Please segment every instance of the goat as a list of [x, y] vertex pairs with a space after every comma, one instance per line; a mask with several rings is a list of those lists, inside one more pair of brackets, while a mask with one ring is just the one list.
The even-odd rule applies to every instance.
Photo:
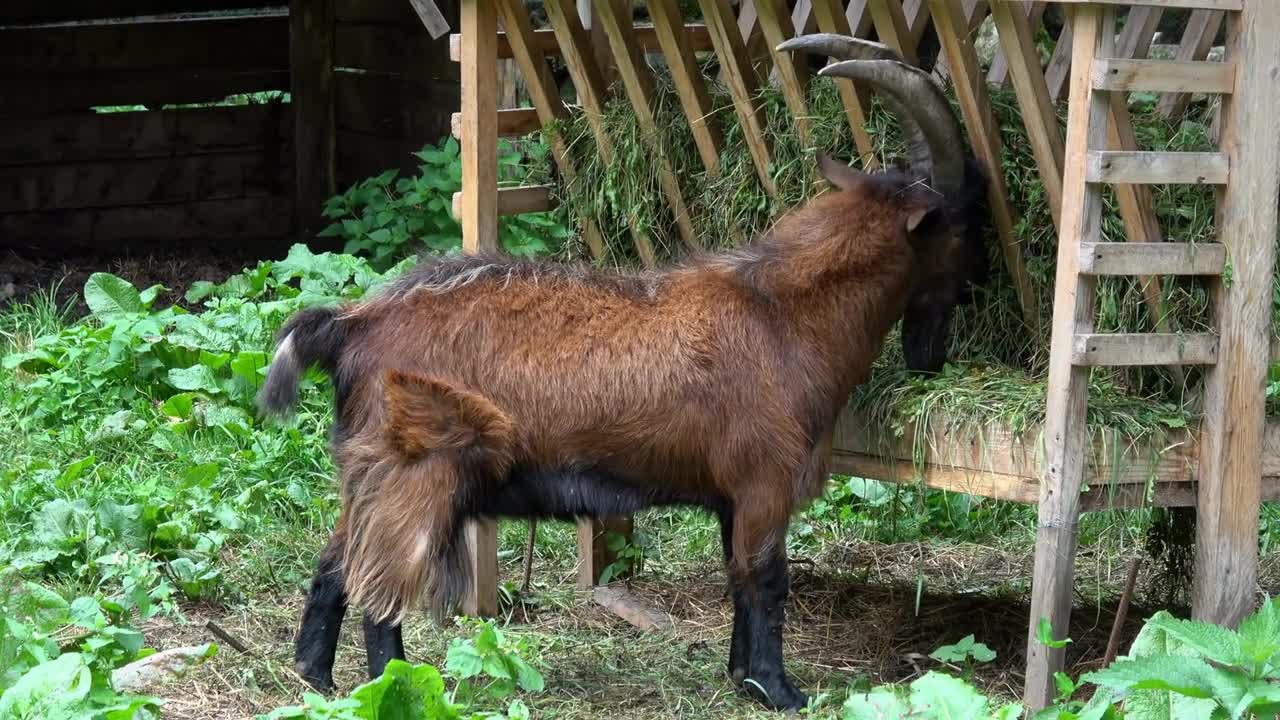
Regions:
[[[735, 607], [728, 671], [734, 680], [775, 708], [798, 708], [808, 703], [782, 667], [782, 630], [789, 583], [784, 538], [792, 512], [822, 492], [834, 423], [851, 390], [865, 380], [888, 332], [902, 318], [905, 360], [915, 369], [936, 369], [944, 361], [950, 314], [986, 275], [981, 219], [982, 171], [962, 155], [959, 126], [941, 94], [920, 71], [885, 56], [884, 46], [836, 38], [854, 59], [827, 66], [823, 74], [868, 80], [897, 108], [912, 150], [912, 170], [865, 174], [824, 156], [817, 158], [821, 174], [836, 188], [787, 213], [762, 238], [740, 250], [702, 256], [659, 272], [620, 274], [584, 267], [484, 256], [427, 259], [371, 299], [339, 307], [304, 309], [286, 322], [259, 400], [263, 412], [281, 414], [294, 405], [300, 373], [316, 365], [331, 376], [336, 401], [332, 449], [341, 477], [342, 512], [312, 582], [296, 644], [297, 670], [316, 689], [330, 689], [337, 637], [348, 604], [362, 609], [370, 675], [377, 677], [391, 657], [404, 657], [400, 624], [424, 596], [439, 620], [470, 586], [464, 523], [476, 517], [558, 518], [623, 514], [658, 505], [696, 505], [717, 515]], [[816, 36], [797, 47], [830, 50], [831, 36]]]

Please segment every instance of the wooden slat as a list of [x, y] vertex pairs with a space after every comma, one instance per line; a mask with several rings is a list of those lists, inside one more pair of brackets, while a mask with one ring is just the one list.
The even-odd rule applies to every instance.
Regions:
[[[696, 52], [710, 51], [713, 47], [708, 28], [700, 24], [686, 24], [685, 31], [691, 49]], [[635, 25], [634, 30], [634, 38], [639, 47], [646, 53], [661, 52], [661, 46], [656, 29], [651, 25]], [[552, 29], [540, 29], [535, 31], [537, 49], [547, 55], [560, 55], [560, 48]], [[497, 34], [498, 58], [511, 58], [511, 48], [504, 31]], [[452, 33], [449, 37], [450, 47], [450, 58], [457, 62], [460, 56], [460, 36]]]
[[[537, 111], [532, 108], [516, 108], [498, 110], [497, 129], [499, 137], [521, 137], [541, 130], [543, 126], [538, 117]], [[461, 113], [452, 113], [451, 118], [451, 133], [454, 138], [461, 138]]]
[[325, 202], [336, 193], [336, 140], [333, 48], [334, 13], [333, 0], [297, 0], [289, 17], [290, 40], [291, 102], [294, 118], [294, 173], [295, 227], [304, 238], [310, 238], [328, 222], [320, 215]]
[[[556, 207], [551, 195], [555, 187], [549, 185], [545, 186], [528, 186], [500, 188], [497, 192], [497, 216], [506, 216], [549, 211]], [[455, 192], [452, 196], [451, 210], [455, 218], [459, 218], [463, 210], [463, 192]]]
[[607, 566], [616, 560], [616, 554], [609, 550], [607, 543], [607, 533], [613, 532], [630, 537], [634, 528], [633, 517], [629, 516], [612, 516], [603, 520], [586, 519], [577, 523], [577, 545], [579, 552], [577, 575], [577, 588], [582, 589], [589, 589], [597, 586], [600, 575]]
[[754, 74], [749, 71], [750, 66], [746, 59], [746, 51], [727, 0], [698, 0], [710, 32], [746, 143], [762, 187], [770, 198], [776, 197], [777, 191], [769, 170], [770, 152], [762, 109], [755, 105], [756, 86]]
[[1169, 243], [1165, 242], [1145, 243], [1128, 242], [1124, 243], [1083, 243], [1080, 250], [1080, 272], [1100, 276], [1169, 275], [1193, 276], [1200, 275], [1220, 275], [1224, 269], [1226, 255], [1224, 246], [1217, 243]]
[[1061, 648], [1049, 648], [1038, 641], [1037, 626], [1042, 619], [1048, 619], [1055, 637], [1067, 636], [1073, 588], [1080, 490], [1084, 478], [1087, 435], [1086, 420], [1089, 368], [1072, 364], [1072, 351], [1075, 335], [1092, 333], [1095, 281], [1078, 273], [1078, 244], [1100, 241], [1102, 204], [1101, 187], [1086, 182], [1087, 149], [1105, 144], [1109, 104], [1104, 93], [1094, 93], [1090, 84], [1091, 67], [1096, 55], [1105, 57], [1114, 54], [1114, 11], [1089, 4], [1075, 9], [1069, 113], [1065, 150], [1063, 197], [1046, 399], [1045, 458], [1038, 511], [1038, 525], [1027, 649], [1025, 704], [1034, 712], [1046, 706], [1057, 693], [1053, 675], [1064, 667], [1065, 655]]
[[83, 72], [87, 71], [173, 69], [247, 70], [286, 69], [289, 65], [288, 18], [286, 13], [276, 12], [268, 15], [234, 16], [223, 18], [0, 29], [0, 62], [10, 73]]
[[[876, 148], [866, 129], [867, 120], [866, 109], [869, 105], [869, 94], [865, 89], [848, 80], [836, 80], [837, 85], [848, 123], [863, 166], [871, 169], [878, 165], [875, 154]], [[847, 16], [842, 11], [841, 0], [814, 0], [814, 14], [819, 31], [849, 36], [854, 35], [854, 31]], [[850, 5], [850, 13], [859, 0], [854, 0]]]
[[1212, 365], [1217, 361], [1218, 349], [1218, 339], [1216, 335], [1201, 333], [1173, 334], [1150, 333], [1146, 334], [1083, 334], [1075, 336], [1071, 361], [1078, 366], [1154, 366], [1177, 365]]
[[867, 38], [873, 26], [873, 18], [867, 10], [868, 0], [849, 0], [845, 13], [847, 23], [851, 30], [853, 37]]
[[[0, 8], [0, 25], [19, 24], [57, 23], [182, 13], [184, 14], [233, 11], [278, 11], [288, 5], [281, 0], [59, 0], [53, 3], [46, 0], [7, 0]], [[350, 2], [370, 2], [373, 0], [346, 0]]]
[[871, 16], [879, 41], [895, 49], [908, 64], [914, 65], [919, 64], [915, 46], [911, 42], [911, 35], [900, 0], [867, 0], [867, 9]]
[[1073, 41], [1072, 34], [1072, 23], [1068, 21], [1061, 30], [1056, 40], [1054, 51], [1045, 69], [1045, 75], [1051, 99], [1056, 102], [1062, 99], [1067, 87], [1070, 74]]
[[795, 31], [785, 5], [779, 0], [755, 0], [761, 28], [766, 38], [775, 69], [779, 75], [782, 92], [801, 142], [808, 143], [810, 134], [809, 113], [805, 99], [805, 88], [807, 84], [807, 66], [803, 61], [799, 62], [790, 53], [776, 49], [779, 44], [795, 36]]
[[[1176, 60], [1186, 62], [1205, 60], [1224, 19], [1223, 13], [1209, 10], [1194, 10], [1189, 19], [1176, 54]], [[1191, 97], [1188, 93], [1170, 93], [1162, 96], [1157, 103], [1157, 111], [1166, 117], [1171, 119], [1182, 115]]]
[[1044, 74], [1040, 67], [1039, 54], [1035, 46], [1030, 23], [1014, 4], [1006, 2], [995, 2], [990, 9], [1003, 51], [1002, 55], [1009, 71], [1022, 113], [1022, 118], [1039, 172], [1054, 223], [1059, 227], [1062, 198], [1063, 139]]
[[1268, 347], [1274, 292], [1272, 277], [1276, 261], [1275, 240], [1280, 222], [1276, 199], [1280, 194], [1280, 135], [1276, 130], [1276, 118], [1280, 116], [1280, 94], [1276, 90], [1275, 68], [1280, 67], [1280, 15], [1272, 3], [1248, 2], [1241, 13], [1228, 16], [1225, 61], [1239, 65], [1232, 94], [1222, 98], [1221, 146], [1229, 155], [1233, 180], [1219, 193], [1215, 224], [1221, 242], [1228, 248], [1232, 282], [1210, 282], [1209, 291], [1222, 348], [1220, 362], [1206, 375], [1199, 497], [1197, 509], [1196, 573], [1192, 595], [1194, 619], [1233, 626], [1255, 609], [1258, 567], [1261, 456], [1265, 415]]
[[1138, 6], [1130, 9], [1123, 28], [1118, 37], [1114, 58], [1144, 58], [1148, 55], [1157, 27], [1164, 12], [1163, 8]]
[[907, 25], [911, 46], [918, 51], [920, 43], [929, 23], [931, 12], [926, 0], [902, 0], [903, 10]]
[[1161, 60], [1102, 59], [1094, 67], [1094, 86], [1099, 89], [1125, 91], [1186, 92], [1229, 94], [1234, 82], [1235, 64], [1216, 62], [1188, 62]]
[[0, 214], [0, 248], [56, 257], [72, 250], [102, 251], [126, 247], [139, 252], [152, 247], [174, 248], [185, 244], [213, 244], [219, 247], [246, 247], [268, 252], [274, 246], [287, 247], [293, 203], [287, 196], [268, 196], [187, 203], [69, 210], [45, 212]]
[[[972, 43], [965, 41], [966, 22], [959, 5], [949, 0], [929, 0], [934, 24], [947, 57], [952, 80], [974, 151], [986, 168], [1002, 168], [1002, 151], [998, 126], [993, 116], [982, 70]], [[1033, 333], [1038, 329], [1040, 322], [1034, 288], [1027, 270], [1015, 229], [1018, 222], [1015, 211], [1010, 201], [1002, 172], [990, 172], [988, 182], [988, 198], [994, 222], [1000, 238], [1001, 248], [1006, 267], [1010, 273], [1027, 328]]]
[[1088, 182], [1097, 183], [1154, 184], [1208, 184], [1221, 185], [1227, 183], [1229, 162], [1226, 154], [1214, 152], [1094, 151], [1090, 151], [1087, 158], [1086, 178]]
[[[1004, 86], [1008, 83], [1009, 61], [1006, 55], [1007, 40], [1003, 37], [1006, 30], [1001, 30], [1001, 25], [997, 23], [998, 38], [1001, 42], [1002, 48], [993, 58], [987, 76], [987, 83], [998, 86]], [[1033, 38], [1043, 23], [1043, 16], [1048, 6], [1047, 2], [1029, 2], [1023, 4], [1025, 23], [1028, 37]], [[1036, 70], [1041, 70], [1039, 55], [1033, 40], [1031, 46], [1034, 53], [1026, 56], [1029, 60], [1033, 59]], [[998, 2], [994, 5], [1007, 9], [1002, 14], [1018, 9], [1018, 5], [1005, 2]], [[992, 6], [993, 19], [997, 13], [997, 8]], [[1009, 27], [1006, 19], [1005, 26]]]
[[1240, 11], [1243, 6], [1243, 0], [1055, 0], [1053, 1], [1069, 4], [1088, 4], [1155, 7], [1164, 8], [1208, 9], [1224, 11]]
[[9, 115], [21, 108], [20, 118], [36, 114], [84, 111], [94, 107], [130, 105], [143, 105], [155, 110], [166, 104], [218, 102], [233, 94], [276, 90], [288, 92], [290, 79], [286, 64], [277, 69], [253, 71], [185, 69], [89, 72], [0, 74], [0, 115]]
[[79, 113], [46, 116], [33, 123], [29, 117], [13, 117], [0, 120], [0, 136], [6, 139], [0, 146], [0, 166], [33, 165], [112, 160], [134, 160], [257, 150], [268, 144], [283, 144], [292, 134], [292, 115], [282, 103], [147, 112]]
[[[613, 141], [603, 123], [605, 95], [604, 84], [587, 39], [586, 31], [571, 0], [545, 0], [544, 7], [578, 95], [578, 101], [586, 118], [596, 144], [596, 150], [606, 164], [611, 163], [614, 151]], [[636, 223], [633, 216], [629, 216], [630, 232], [638, 255], [647, 268], [656, 265], [656, 256], [652, 240]]]
[[656, 114], [653, 110], [654, 93], [641, 50], [634, 40], [630, 17], [622, 18], [612, 0], [596, 0], [594, 7], [597, 14], [596, 19], [603, 25], [613, 51], [617, 70], [635, 115], [642, 136], [641, 141], [648, 145], [658, 174], [659, 184], [675, 221], [679, 235], [688, 248], [697, 249], [703, 245], [694, 231], [691, 218], [667, 150], [661, 143]]
[[704, 167], [711, 177], [719, 176], [720, 170], [720, 154], [723, 140], [718, 124], [714, 121], [712, 104], [699, 66], [685, 32], [679, 8], [674, 0], [648, 0], [648, 8], [679, 99]]
[[445, 35], [450, 29], [448, 21], [438, 7], [435, 0], [409, 0], [422, 25], [434, 40]]

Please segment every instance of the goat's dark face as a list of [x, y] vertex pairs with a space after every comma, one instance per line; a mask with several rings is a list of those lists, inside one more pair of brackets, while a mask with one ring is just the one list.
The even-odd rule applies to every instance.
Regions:
[[776, 49], [805, 52], [838, 60], [822, 68], [820, 75], [845, 78], [873, 86], [886, 108], [898, 119], [907, 147], [908, 173], [933, 194], [935, 209], [911, 225], [911, 241], [916, 250], [919, 271], [902, 323], [902, 344], [907, 367], [915, 371], [938, 371], [946, 363], [951, 320], [955, 307], [972, 302], [975, 288], [987, 281], [988, 267], [984, 239], [988, 214], [985, 201], [986, 177], [974, 160], [965, 157], [962, 129], [944, 95], [928, 74], [903, 62], [896, 52], [882, 44], [833, 34], [813, 34], [790, 39]]
[[901, 331], [902, 348], [906, 365], [912, 371], [938, 372], [946, 362], [952, 319], [956, 307], [971, 304], [976, 290], [987, 282], [989, 274], [988, 256], [985, 241], [988, 216], [984, 192], [985, 184], [982, 173], [970, 162], [968, 175], [971, 181], [966, 187], [975, 189], [950, 203], [946, 208], [929, 216], [929, 223], [916, 229], [914, 243], [918, 249], [918, 275], [903, 317]]

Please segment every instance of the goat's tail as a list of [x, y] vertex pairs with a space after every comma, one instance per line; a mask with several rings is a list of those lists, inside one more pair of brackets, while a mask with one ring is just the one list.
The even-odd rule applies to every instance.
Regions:
[[286, 415], [296, 403], [298, 382], [303, 372], [315, 364], [331, 374], [336, 366], [338, 355], [345, 343], [346, 331], [344, 324], [338, 319], [336, 308], [310, 308], [296, 313], [287, 321], [278, 334], [279, 341], [265, 381], [257, 397], [259, 409], [265, 414]]
[[413, 373], [390, 371], [383, 378], [385, 420], [377, 438], [352, 437], [351, 462], [344, 469], [344, 512], [350, 524], [343, 565], [348, 601], [379, 621], [401, 622], [425, 594], [437, 621], [455, 607], [472, 583], [464, 524], [478, 509], [476, 502], [505, 478], [512, 463], [513, 425], [509, 416], [483, 395]]

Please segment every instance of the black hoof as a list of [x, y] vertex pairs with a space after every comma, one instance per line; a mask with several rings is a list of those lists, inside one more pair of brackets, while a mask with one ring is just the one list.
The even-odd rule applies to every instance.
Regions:
[[729, 675], [735, 685], [741, 686], [745, 679], [747, 674], [745, 667], [731, 667], [729, 670]]
[[311, 670], [305, 663], [300, 662], [295, 665], [296, 671], [308, 685], [318, 692], [323, 693], [333, 693], [336, 689], [331, 672]]
[[808, 705], [809, 699], [807, 695], [797, 689], [786, 679], [777, 680], [767, 683], [748, 678], [743, 683], [751, 695], [772, 709], [783, 711], [799, 711]]

